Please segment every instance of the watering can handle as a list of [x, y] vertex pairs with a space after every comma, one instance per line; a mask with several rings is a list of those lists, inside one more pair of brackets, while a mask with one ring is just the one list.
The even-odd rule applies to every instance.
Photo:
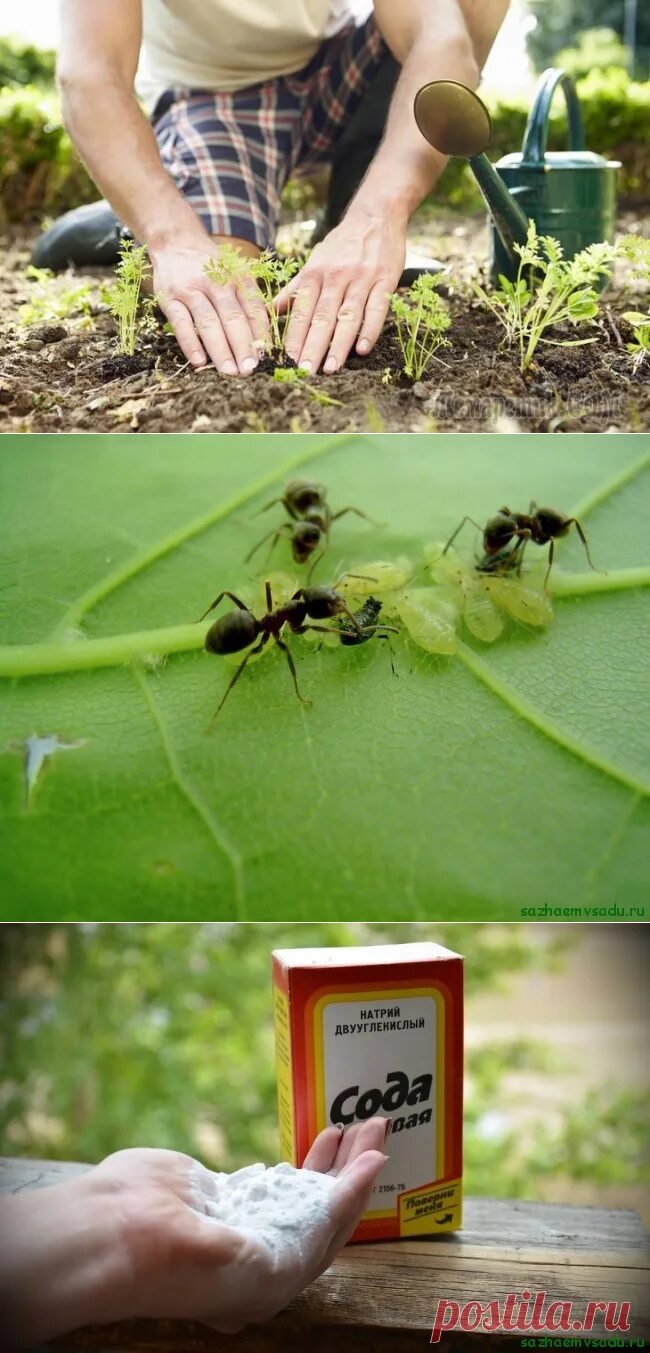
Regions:
[[546, 151], [550, 108], [556, 88], [561, 85], [566, 101], [569, 124], [569, 149], [581, 151], [585, 149], [585, 137], [581, 110], [574, 82], [568, 73], [558, 68], [549, 68], [541, 77], [527, 122], [522, 149], [522, 158], [524, 162], [543, 163]]

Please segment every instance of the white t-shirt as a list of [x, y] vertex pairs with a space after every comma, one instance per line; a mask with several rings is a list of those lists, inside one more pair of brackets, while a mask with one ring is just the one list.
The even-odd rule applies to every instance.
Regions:
[[231, 91], [300, 70], [311, 60], [324, 38], [336, 32], [353, 18], [359, 19], [371, 11], [371, 0], [143, 0], [143, 41], [136, 88], [146, 104], [151, 107], [162, 92], [174, 87]]

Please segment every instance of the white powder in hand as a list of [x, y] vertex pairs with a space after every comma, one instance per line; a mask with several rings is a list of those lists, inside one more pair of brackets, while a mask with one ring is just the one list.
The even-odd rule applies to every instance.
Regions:
[[305, 1258], [312, 1249], [316, 1238], [329, 1221], [329, 1198], [336, 1181], [333, 1176], [304, 1169], [297, 1169], [287, 1163], [268, 1168], [259, 1162], [231, 1174], [214, 1173], [200, 1166], [193, 1171], [193, 1183], [198, 1195], [194, 1201], [195, 1210], [242, 1233], [253, 1234], [265, 1243], [276, 1262]]

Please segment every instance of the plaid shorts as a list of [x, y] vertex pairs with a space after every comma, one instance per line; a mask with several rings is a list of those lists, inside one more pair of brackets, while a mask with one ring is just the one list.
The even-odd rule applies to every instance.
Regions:
[[359, 26], [348, 25], [321, 45], [311, 62], [300, 72], [230, 93], [173, 89], [159, 99], [152, 119], [163, 165], [211, 234], [244, 238], [264, 249], [274, 245], [283, 185], [295, 171], [306, 172], [330, 159], [335, 144], [388, 55], [388, 49], [372, 16]]

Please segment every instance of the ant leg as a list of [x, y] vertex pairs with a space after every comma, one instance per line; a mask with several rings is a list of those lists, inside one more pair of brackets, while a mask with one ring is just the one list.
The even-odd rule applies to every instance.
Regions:
[[347, 506], [332, 515], [331, 521], [336, 521], [348, 513], [352, 513], [379, 527], [384, 527], [387, 523], [378, 521], [359, 509], [353, 506]]
[[206, 735], [210, 732], [230, 692], [242, 674], [251, 657], [259, 653], [269, 640], [270, 634], [263, 634], [259, 642], [252, 648], [247, 653], [235, 672], [229, 683], [219, 704], [206, 729]]
[[588, 562], [592, 570], [599, 572], [601, 571], [594, 565], [590, 555], [588, 541], [580, 522], [575, 518], [569, 519], [569, 524], [573, 523], [574, 524], [585, 549]]
[[384, 639], [387, 641], [390, 655], [390, 662], [392, 674], [396, 677], [398, 677], [394, 664], [394, 652], [388, 634], [382, 633], [377, 633], [375, 637], [379, 639]]
[[263, 514], [275, 505], [279, 503], [282, 504], [290, 515], [294, 517], [294, 514], [288, 506], [284, 498], [282, 497], [276, 497], [261, 508], [248, 519], [253, 520], [258, 516]]
[[223, 598], [227, 597], [235, 603], [238, 608], [246, 612], [250, 608], [233, 593], [227, 590], [223, 590], [199, 619], [195, 623], [201, 623], [207, 616], [211, 612], [218, 606]]
[[269, 613], [273, 610], [273, 602], [271, 585], [268, 579], [265, 583], [265, 597], [267, 609]]
[[314, 559], [311, 564], [308, 571], [306, 581], [307, 585], [309, 585], [312, 575], [318, 563], [323, 558], [326, 551], [323, 549]]
[[544, 590], [546, 591], [549, 577], [554, 557], [554, 552], [555, 542], [553, 538], [551, 538], [549, 545], [548, 565], [544, 581]]
[[296, 694], [301, 703], [306, 704], [312, 704], [311, 700], [302, 696], [298, 686], [297, 674], [294, 660], [287, 643], [277, 636], [274, 636], [277, 644], [285, 653], [292, 677]]
[[527, 544], [532, 537], [529, 530], [522, 530], [518, 536], [516, 543], [511, 552], [511, 557], [517, 560], [516, 575], [520, 578], [522, 569], [524, 553]]
[[291, 626], [292, 632], [297, 634], [301, 634], [310, 631], [328, 634], [335, 634], [339, 633], [337, 627], [333, 626], [326, 626], [310, 624], [304, 624], [299, 626]]
[[244, 562], [249, 562], [255, 554], [267, 540], [273, 537], [273, 539], [266, 562], [267, 566], [279, 538], [287, 534], [287, 530], [292, 531], [288, 522], [278, 528], [267, 533], [253, 548], [247, 555]]
[[445, 555], [468, 520], [482, 533], [483, 528], [479, 526], [471, 516], [465, 515], [457, 528], [447, 542], [443, 550], [443, 555]]

